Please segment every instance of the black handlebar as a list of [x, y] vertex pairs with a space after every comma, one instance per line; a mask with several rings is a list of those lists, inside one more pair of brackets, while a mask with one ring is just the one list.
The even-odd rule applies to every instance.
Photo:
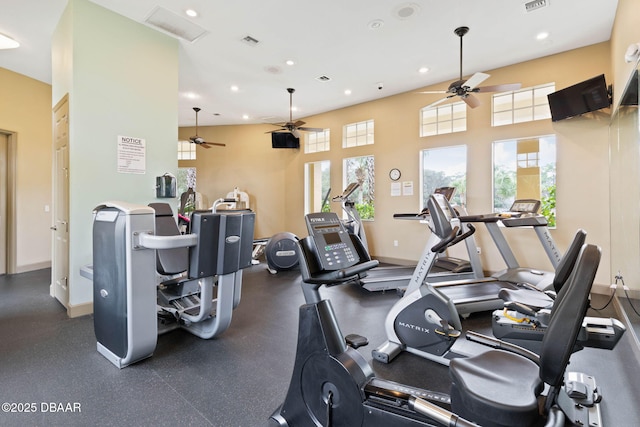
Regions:
[[455, 226], [449, 235], [431, 248], [431, 251], [434, 252], [439, 253], [445, 250], [453, 241], [456, 237], [460, 229], [460, 227], [459, 226]]

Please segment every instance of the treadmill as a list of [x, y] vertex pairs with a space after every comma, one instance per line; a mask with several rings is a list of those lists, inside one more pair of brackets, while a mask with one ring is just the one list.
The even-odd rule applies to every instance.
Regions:
[[541, 201], [533, 199], [519, 199], [514, 201], [509, 211], [484, 215], [468, 215], [458, 217], [462, 223], [483, 223], [502, 257], [506, 265], [505, 269], [491, 275], [498, 280], [519, 283], [527, 283], [543, 291], [551, 289], [554, 276], [554, 272], [544, 271], [536, 269], [521, 267], [505, 237], [502, 230], [508, 228], [517, 228], [528, 227], [534, 230], [555, 271], [562, 257], [550, 233], [546, 218], [538, 212]]
[[[442, 238], [433, 235], [428, 239], [417, 265], [411, 266], [393, 266], [377, 267], [369, 271], [355, 281], [365, 289], [372, 292], [379, 291], [405, 289], [416, 271], [423, 272], [423, 268], [427, 268], [429, 282], [439, 282], [456, 280], [477, 279], [484, 277], [482, 266], [472, 231], [464, 240], [469, 258], [469, 261], [458, 258], [442, 256], [441, 254], [432, 252], [431, 248], [440, 242]], [[365, 231], [354, 203], [349, 197], [358, 187], [358, 183], [352, 183], [338, 196], [334, 197], [332, 201], [341, 203], [343, 209], [347, 215], [348, 219], [345, 225], [349, 231], [358, 236], [368, 251]], [[419, 221], [423, 223], [429, 224], [429, 210], [425, 209], [418, 214], [394, 214], [394, 219]], [[435, 190], [434, 194], [439, 194], [448, 200], [452, 197], [455, 190], [455, 187], [442, 187]], [[466, 225], [458, 224], [464, 233], [471, 229]]]
[[[439, 282], [433, 282], [423, 273], [431, 267], [428, 263], [422, 270], [416, 269], [407, 286], [406, 295], [420, 289], [424, 281], [428, 282], [428, 286], [445, 300], [451, 302], [460, 316], [464, 316], [481, 311], [490, 311], [502, 308], [505, 303], [498, 295], [502, 289], [520, 289], [519, 283], [528, 282], [521, 280], [507, 280], [508, 277], [531, 277], [535, 279], [546, 277], [546, 273], [533, 269], [522, 268], [515, 262], [517, 273], [509, 269], [502, 271], [500, 275], [476, 279]], [[530, 222], [543, 223], [536, 213], [540, 205], [538, 201], [524, 200], [516, 200], [509, 212], [484, 215], [461, 217], [456, 217], [456, 212], [445, 198], [438, 194], [434, 194], [429, 199], [430, 218], [430, 226], [433, 231], [428, 247], [437, 247], [441, 245], [435, 241], [445, 242], [457, 221], [470, 227], [472, 222], [482, 222], [497, 230], [494, 241], [504, 243], [505, 247], [501, 249], [505, 254], [512, 253], [498, 226], [499, 221], [522, 219], [524, 223], [520, 221], [513, 222], [514, 226], [528, 226]], [[432, 254], [428, 261], [436, 260]], [[552, 280], [554, 275], [548, 272]]]

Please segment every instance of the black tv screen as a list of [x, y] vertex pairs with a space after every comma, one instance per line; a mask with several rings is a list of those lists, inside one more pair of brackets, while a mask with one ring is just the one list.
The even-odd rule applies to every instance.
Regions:
[[555, 92], [548, 95], [549, 106], [552, 118], [552, 121], [557, 121], [605, 108], [610, 107], [610, 101], [604, 74]]
[[270, 135], [272, 135], [272, 148], [299, 148], [299, 138], [295, 137], [292, 133], [288, 132], [274, 132]]

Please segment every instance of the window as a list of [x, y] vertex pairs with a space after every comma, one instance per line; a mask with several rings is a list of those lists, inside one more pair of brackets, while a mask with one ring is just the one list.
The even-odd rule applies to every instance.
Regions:
[[551, 117], [549, 108], [547, 95], [555, 91], [555, 83], [549, 83], [541, 85], [514, 91], [499, 93], [492, 96], [492, 126], [499, 126], [538, 120], [547, 119]]
[[330, 211], [330, 161], [324, 161], [305, 163], [304, 173], [305, 185], [305, 189], [304, 208], [305, 214], [316, 212], [326, 212]]
[[421, 137], [466, 131], [466, 116], [467, 108], [464, 102], [453, 103], [429, 108], [425, 107], [420, 110], [420, 135]]
[[305, 153], [312, 153], [326, 151], [330, 151], [330, 129], [324, 129], [323, 131], [317, 132], [311, 132], [306, 134]]
[[178, 141], [178, 160], [196, 160], [196, 144], [192, 143], [189, 141]]
[[421, 151], [421, 171], [422, 205], [420, 209], [426, 207], [429, 196], [434, 193], [435, 189], [442, 187], [455, 187], [456, 190], [450, 203], [460, 206], [464, 206], [466, 202], [466, 189], [467, 149], [466, 145], [448, 147], [432, 149], [426, 149]]
[[545, 216], [550, 227], [556, 227], [556, 140], [555, 134], [546, 136], [500, 141], [493, 142], [493, 212], [507, 211], [515, 199], [535, 199], [541, 201], [540, 213]]
[[[177, 210], [179, 211], [181, 207], [180, 205], [182, 196], [189, 188], [192, 188], [195, 192], [196, 188], [196, 168], [192, 167], [187, 168], [178, 168], [178, 173], [176, 178], [178, 199], [177, 202]], [[185, 206], [185, 212], [191, 212], [196, 208], [194, 199], [188, 206]]]
[[353, 147], [374, 144], [374, 120], [369, 120], [356, 123], [345, 125], [343, 129], [343, 148]]
[[352, 194], [351, 198], [355, 203], [355, 207], [359, 214], [362, 220], [373, 220], [375, 211], [375, 187], [374, 156], [364, 156], [343, 159], [343, 188], [346, 188], [349, 183], [356, 182], [361, 186]]

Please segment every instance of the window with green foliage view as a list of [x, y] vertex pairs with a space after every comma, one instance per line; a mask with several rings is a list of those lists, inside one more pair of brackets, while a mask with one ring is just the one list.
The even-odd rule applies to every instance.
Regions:
[[554, 134], [544, 136], [497, 141], [493, 145], [493, 212], [508, 211], [515, 199], [535, 199], [541, 201], [540, 213], [546, 217], [549, 227], [556, 227], [556, 138]]
[[343, 187], [345, 188], [349, 183], [356, 182], [361, 186], [351, 195], [351, 199], [355, 202], [355, 207], [359, 214], [362, 220], [373, 220], [375, 215], [375, 191], [374, 156], [363, 156], [344, 159], [343, 166]]

